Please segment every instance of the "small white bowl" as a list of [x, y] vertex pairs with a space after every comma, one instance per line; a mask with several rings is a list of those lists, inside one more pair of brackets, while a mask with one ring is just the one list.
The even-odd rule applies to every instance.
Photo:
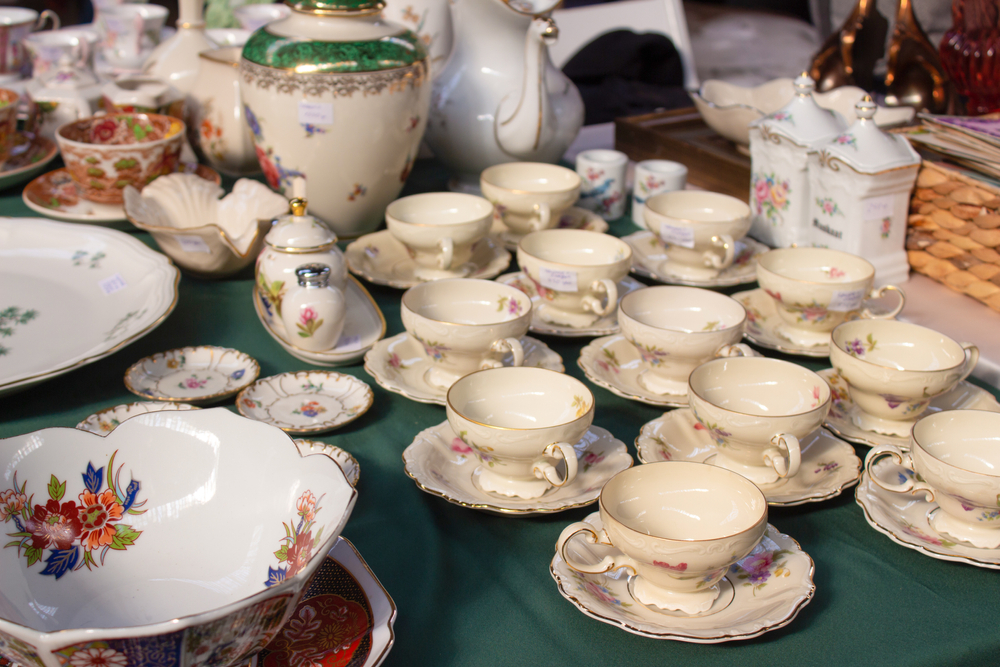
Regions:
[[234, 395], [259, 377], [260, 367], [256, 360], [237, 350], [213, 346], [198, 346], [181, 348], [159, 353], [139, 360], [126, 371], [124, 381], [127, 389], [133, 393], [144, 398], [160, 401], [199, 404], [213, 403]]

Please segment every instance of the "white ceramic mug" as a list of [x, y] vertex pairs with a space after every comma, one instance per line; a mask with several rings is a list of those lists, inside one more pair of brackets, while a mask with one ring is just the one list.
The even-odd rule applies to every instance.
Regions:
[[108, 7], [100, 12], [98, 22], [103, 35], [102, 55], [110, 65], [129, 70], [138, 70], [157, 44], [168, 13], [166, 7], [150, 4], [124, 4]]
[[576, 172], [581, 178], [579, 206], [595, 212], [608, 220], [619, 218], [623, 215], [626, 201], [626, 173], [629, 160], [626, 154], [616, 150], [594, 149], [579, 153], [576, 159]]
[[542, 163], [512, 162], [491, 166], [481, 173], [480, 184], [483, 195], [495, 206], [497, 215], [516, 236], [553, 227], [558, 223], [563, 212], [578, 200], [582, 180], [574, 171], [557, 165]]
[[473, 474], [474, 482], [484, 491], [529, 499], [539, 497], [551, 488], [567, 485], [576, 478], [578, 453], [575, 446], [590, 428], [594, 412], [594, 396], [583, 383], [570, 376], [546, 369], [526, 367], [503, 367], [474, 372], [456, 381], [448, 391], [446, 406], [448, 421], [454, 431], [472, 449], [480, 464]]
[[430, 385], [447, 388], [461, 377], [477, 370], [502, 366], [504, 353], [512, 353], [514, 367], [523, 364], [524, 355], [520, 340], [527, 333], [531, 320], [531, 300], [521, 290], [493, 281], [466, 279], [445, 279], [421, 284], [406, 291], [402, 297], [400, 311], [402, 322], [409, 335], [421, 344], [432, 363], [424, 377]]
[[[604, 485], [599, 498], [599, 510], [603, 528], [599, 533], [587, 522], [574, 523], [563, 529], [555, 550], [573, 570], [594, 574], [626, 568], [635, 576], [633, 592], [635, 599], [644, 604], [694, 615], [708, 611], [720, 594], [720, 582], [731, 565], [750, 554], [767, 529], [768, 505], [763, 493], [749, 480], [725, 469], [695, 462], [663, 461], [634, 467], [620, 472]], [[574, 558], [571, 539], [582, 532], [589, 543], [609, 546], [608, 553], [599, 563], [583, 563]]]
[[666, 192], [685, 189], [688, 168], [682, 164], [667, 160], [645, 160], [635, 164], [633, 183], [631, 216], [634, 224], [643, 228], [647, 228], [644, 217], [645, 203], [650, 197]]

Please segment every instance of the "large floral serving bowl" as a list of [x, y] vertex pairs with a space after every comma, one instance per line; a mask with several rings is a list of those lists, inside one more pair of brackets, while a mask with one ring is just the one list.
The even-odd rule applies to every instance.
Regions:
[[235, 415], [224, 409], [147, 413], [127, 420], [105, 437], [72, 428], [50, 428], [0, 441], [0, 522], [7, 536], [0, 558], [0, 655], [24, 667], [58, 667], [68, 665], [134, 665], [227, 667], [254, 654], [271, 640], [292, 613], [309, 580], [335, 542], [356, 500], [356, 492], [320, 442], [297, 444], [277, 428]]

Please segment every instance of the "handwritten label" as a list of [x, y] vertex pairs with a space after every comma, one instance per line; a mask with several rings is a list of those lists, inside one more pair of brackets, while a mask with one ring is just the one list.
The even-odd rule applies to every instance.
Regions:
[[346, 336], [342, 335], [339, 339], [335, 347], [335, 353], [344, 353], [354, 351], [361, 348], [361, 337], [357, 335]]
[[676, 245], [687, 248], [695, 248], [694, 230], [686, 227], [677, 227], [665, 224], [660, 226], [660, 235], [663, 241], [668, 244]]
[[571, 270], [558, 270], [545, 267], [540, 268], [539, 282], [542, 286], [551, 289], [562, 292], [578, 292], [578, 277], [576, 272]]
[[98, 282], [99, 286], [106, 295], [110, 295], [127, 287], [127, 284], [120, 274], [117, 273]]
[[300, 101], [298, 104], [298, 119], [300, 124], [329, 125], [333, 123], [333, 105], [330, 103], [315, 103]]
[[186, 252], [211, 254], [211, 250], [210, 248], [201, 237], [189, 235], [179, 235], [176, 237], [180, 245], [182, 250]]
[[834, 291], [828, 310], [836, 312], [847, 312], [859, 309], [866, 295], [866, 289], [862, 289], [839, 291]]
[[864, 201], [863, 210], [863, 218], [865, 221], [885, 218], [891, 216], [893, 212], [893, 205], [895, 197], [892, 194], [868, 199]]

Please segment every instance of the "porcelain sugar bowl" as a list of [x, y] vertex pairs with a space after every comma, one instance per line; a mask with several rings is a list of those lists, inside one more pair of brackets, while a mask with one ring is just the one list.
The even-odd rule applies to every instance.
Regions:
[[431, 92], [427, 51], [417, 34], [379, 18], [383, 3], [378, 0], [299, 0], [288, 3], [293, 10], [287, 18], [267, 24], [252, 35], [243, 49], [240, 65], [241, 95], [248, 124], [253, 133], [256, 153], [269, 184], [283, 192], [297, 176], [318, 180], [323, 186], [312, 189], [311, 209], [341, 237], [356, 237], [374, 230], [381, 222], [386, 206], [397, 197], [414, 163], [427, 118]]

